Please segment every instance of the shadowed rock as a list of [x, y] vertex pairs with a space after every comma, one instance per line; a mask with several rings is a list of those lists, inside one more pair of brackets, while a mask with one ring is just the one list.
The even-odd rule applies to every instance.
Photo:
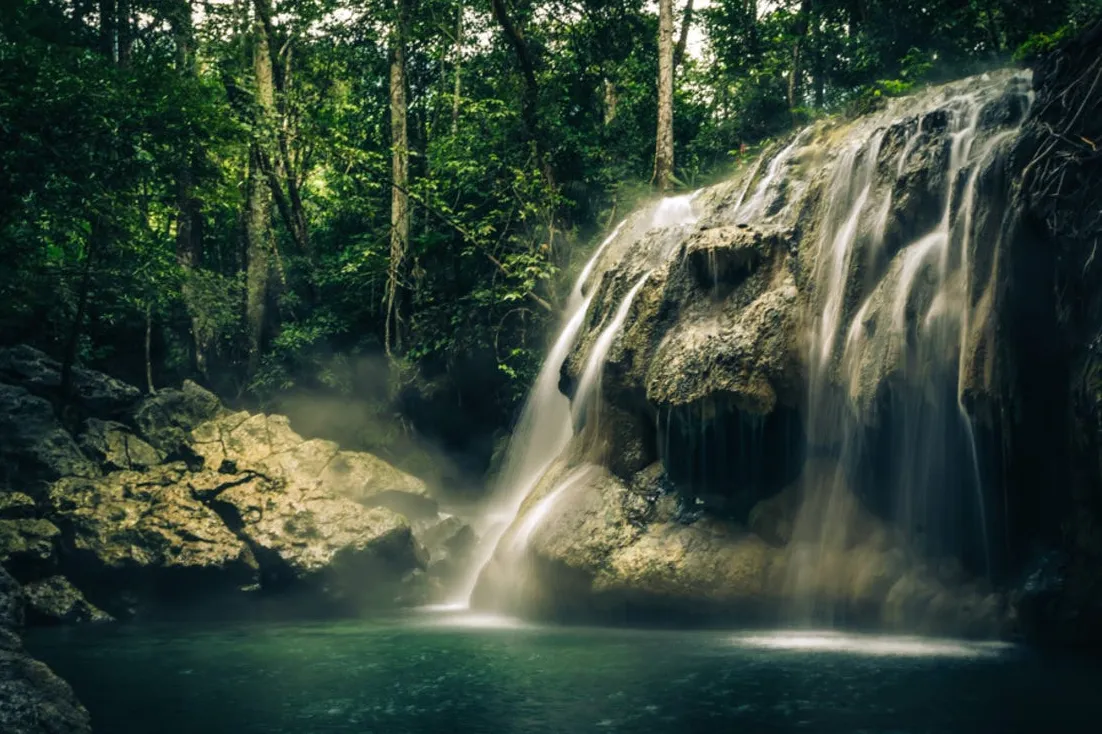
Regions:
[[28, 656], [23, 650], [19, 635], [23, 622], [24, 595], [17, 582], [0, 566], [0, 730], [7, 734], [91, 734], [89, 715], [73, 694], [71, 688], [44, 664]]

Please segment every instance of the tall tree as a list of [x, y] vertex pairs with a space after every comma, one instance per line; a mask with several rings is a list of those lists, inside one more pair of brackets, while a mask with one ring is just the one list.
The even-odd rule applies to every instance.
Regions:
[[657, 107], [657, 129], [653, 181], [659, 192], [667, 192], [673, 177], [674, 158], [673, 143], [673, 15], [672, 0], [659, 0], [658, 50]]
[[107, 59], [116, 60], [115, 49], [116, 30], [115, 26], [116, 18], [116, 5], [115, 0], [99, 0], [99, 43], [101, 52]]
[[492, 12], [506, 39], [514, 51], [524, 79], [524, 89], [521, 108], [529, 143], [535, 155], [540, 161], [547, 182], [553, 186], [554, 176], [550, 161], [545, 158], [539, 135], [540, 128], [538, 115], [539, 85], [536, 73], [536, 58], [521, 26], [510, 11], [507, 0], [491, 0]]
[[809, 27], [810, 18], [813, 8], [813, 0], [801, 0], [800, 9], [796, 16], [793, 32], [793, 40], [788, 82], [787, 101], [790, 112], [800, 105], [802, 94], [803, 60], [804, 46]]
[[[176, 260], [183, 273], [182, 295], [189, 322], [188, 338], [193, 369], [205, 377], [207, 369], [207, 355], [209, 337], [202, 325], [201, 310], [195, 290], [195, 276], [202, 262], [201, 202], [195, 193], [195, 172], [202, 153], [196, 148], [185, 148], [180, 154], [179, 169], [176, 180]], [[194, 29], [192, 19], [192, 0], [176, 0], [169, 18], [176, 51], [176, 69], [182, 80], [193, 81], [196, 74]]]
[[457, 5], [457, 10], [454, 47], [455, 60], [454, 65], [454, 84], [452, 104], [451, 133], [453, 137], [458, 134], [462, 80], [461, 78], [464, 35], [464, 5], [461, 0]]
[[274, 88], [272, 62], [267, 32], [258, 13], [253, 24], [253, 64], [255, 80], [257, 121], [250, 145], [247, 182], [245, 221], [246, 269], [246, 326], [248, 342], [248, 371], [251, 376], [256, 373], [261, 355], [270, 270], [269, 249], [272, 193], [265, 172], [264, 137], [274, 105]]
[[291, 113], [288, 109], [289, 89], [291, 83], [293, 38], [282, 39], [277, 36], [270, 0], [254, 0], [253, 4], [261, 32], [265, 35], [270, 57], [269, 66], [272, 71], [272, 101], [265, 112], [266, 122], [265, 143], [261, 148], [261, 162], [272, 192], [272, 197], [282, 220], [297, 247], [302, 254], [312, 257], [313, 253], [301, 190], [301, 179], [304, 174], [304, 165], [297, 165], [289, 135]]
[[385, 305], [385, 348], [388, 354], [402, 350], [404, 276], [410, 231], [409, 178], [408, 102], [406, 92], [407, 76], [405, 47], [408, 30], [408, 15], [407, 0], [395, 0], [395, 13], [390, 36], [390, 104], [392, 167], [390, 248]]

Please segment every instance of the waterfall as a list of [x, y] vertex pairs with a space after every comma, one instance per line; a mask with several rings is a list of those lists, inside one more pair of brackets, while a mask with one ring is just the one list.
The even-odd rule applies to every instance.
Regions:
[[585, 285], [605, 250], [619, 234], [626, 222], [621, 222], [597, 249], [583, 268], [571, 292], [563, 325], [527, 397], [494, 488], [494, 502], [485, 514], [482, 536], [470, 565], [458, 588], [459, 603], [469, 604], [480, 574], [490, 560], [500, 540], [518, 513], [526, 497], [570, 439], [572, 428], [569, 400], [558, 390], [560, 369], [580, 330], [593, 296], [584, 295]]
[[[538, 606], [544, 577], [557, 566], [529, 563], [587, 542], [570, 534], [600, 532], [605, 520], [568, 511], [578, 502], [615, 502], [616, 492], [638, 492], [629, 503], [652, 502], [628, 532], [612, 531], [593, 546], [595, 573], [630, 574], [616, 581], [634, 593], [632, 574], [644, 567], [681, 589], [666, 555], [675, 536], [701, 553], [727, 553], [745, 566], [737, 573], [707, 559], [692, 571], [717, 583], [761, 579], [753, 594], [777, 602], [799, 621], [840, 621], [875, 608], [900, 620], [900, 605], [950, 592], [941, 574], [976, 580], [967, 607], [986, 599], [982, 578], [992, 574], [991, 538], [998, 535], [997, 496], [984, 490], [991, 431], [974, 423], [961, 395], [977, 381], [975, 366], [998, 281], [997, 239], [1014, 230], [1014, 218], [994, 190], [1031, 103], [1028, 72], [996, 72], [891, 101], [863, 119], [818, 121], [760, 156], [732, 180], [692, 194], [664, 199], [628, 217], [597, 247], [572, 288], [561, 330], [525, 403], [461, 594], [468, 602], [482, 576], [486, 597], [499, 604], [519, 588]], [[641, 533], [644, 538], [618, 567], [606, 559]], [[562, 372], [574, 385], [571, 399], [558, 392]], [[613, 428], [600, 422], [604, 410], [625, 420]], [[703, 596], [716, 600], [727, 592], [710, 586]], [[670, 490], [679, 494], [674, 503], [656, 500]]]
[[[1028, 99], [1005, 129], [981, 122], [985, 109], [1008, 88], [1005, 77], [972, 85], [944, 102], [948, 154], [939, 180], [940, 214], [929, 231], [903, 232], [896, 252], [883, 251], [895, 189], [916, 147], [935, 136], [918, 122], [896, 154], [884, 150], [885, 127], [844, 151], [835, 164], [819, 230], [810, 307], [814, 317], [809, 340], [807, 417], [809, 452], [830, 457], [834, 469], [805, 473], [802, 505], [792, 540], [788, 590], [800, 618], [832, 619], [846, 611], [824, 596], [823, 588], [835, 582], [832, 562], [856, 541], [861, 513], [871, 508], [892, 520], [908, 547], [929, 558], [969, 557], [981, 574], [991, 574], [990, 530], [975, 430], [959, 396], [970, 304], [969, 248], [972, 243], [977, 184], [984, 169], [1006, 150], [1028, 111]], [[871, 403], [851, 399], [863, 393], [869, 369], [896, 369], [885, 381], [891, 393]], [[880, 279], [870, 290], [853, 274], [858, 267], [873, 268]], [[891, 176], [878, 176], [878, 168], [892, 171]]]
[[[582, 269], [572, 289], [563, 326], [553, 345], [527, 398], [515, 431], [508, 446], [502, 470], [495, 483], [493, 504], [485, 515], [483, 532], [472, 561], [459, 587], [459, 601], [469, 605], [480, 576], [493, 557], [505, 534], [517, 519], [526, 498], [562, 452], [595, 399], [600, 376], [613, 342], [622, 329], [635, 297], [652, 271], [647, 271], [627, 293], [591, 349], [583, 378], [572, 402], [558, 390], [560, 370], [581, 329], [593, 298], [592, 293], [586, 294], [586, 286], [597, 271], [606, 252], [620, 236], [629, 220], [623, 220], [601, 243]], [[660, 200], [650, 217], [643, 217], [640, 222], [654, 228], [669, 228], [695, 222], [692, 204], [695, 193]], [[526, 516], [521, 527], [514, 536], [526, 542], [566, 486], [584, 477], [584, 473], [574, 472]]]

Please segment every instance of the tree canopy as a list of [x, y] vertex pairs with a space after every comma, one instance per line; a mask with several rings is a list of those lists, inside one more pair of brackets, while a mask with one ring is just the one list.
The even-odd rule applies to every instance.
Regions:
[[295, 389], [371, 398], [372, 410], [455, 446], [489, 453], [486, 437], [508, 424], [539, 363], [567, 278], [586, 257], [585, 244], [658, 187], [691, 188], [741, 164], [765, 141], [821, 114], [860, 109], [919, 84], [1040, 54], [1098, 14], [1102, 0], [719, 0], [673, 3], [672, 172], [655, 182], [658, 123], [659, 4], [601, 0], [11, 0], [0, 13], [0, 341], [33, 343], [64, 360], [107, 369], [152, 388], [191, 376], [231, 399], [263, 403]]

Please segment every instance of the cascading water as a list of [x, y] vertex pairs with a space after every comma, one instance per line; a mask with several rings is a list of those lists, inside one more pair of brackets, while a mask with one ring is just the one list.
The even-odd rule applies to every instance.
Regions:
[[[643, 275], [628, 292], [591, 350], [585, 373], [572, 402], [558, 390], [561, 366], [578, 335], [592, 300], [592, 294], [586, 295], [586, 287], [606, 252], [628, 224], [624, 219], [601, 244], [580, 272], [569, 299], [564, 325], [545, 361], [530, 393], [507, 451], [503, 469], [496, 483], [497, 502], [485, 516], [486, 526], [466, 575], [459, 587], [460, 602], [469, 605], [480, 575], [493, 557], [507, 531], [516, 519], [526, 498], [562, 452], [592, 404], [608, 353], [628, 314], [633, 299], [643, 285], [650, 271]], [[639, 223], [654, 228], [666, 228], [695, 222], [691, 194], [661, 199], [650, 217]], [[522, 552], [524, 543], [538, 525], [543, 515], [564, 487], [585, 474], [574, 472], [526, 517], [523, 532], [517, 531], [524, 540], [513, 552]]]
[[[802, 618], [832, 619], [844, 611], [822, 594], [825, 579], [833, 573], [831, 562], [854, 543], [861, 512], [869, 508], [890, 519], [909, 547], [929, 559], [955, 557], [983, 575], [991, 572], [988, 518], [974, 430], [959, 396], [969, 309], [971, 305], [969, 261], [976, 187], [981, 174], [1016, 133], [1030, 105], [1024, 75], [982, 81], [952, 96], [942, 106], [943, 116], [911, 122], [898, 152], [884, 150], [886, 127], [844, 151], [834, 168], [815, 258], [811, 320], [807, 416], [809, 451], [830, 457], [831, 469], [805, 474], [803, 503], [793, 536], [789, 591]], [[941, 212], [928, 232], [895, 232], [898, 251], [884, 251], [895, 190], [917, 146], [941, 153], [936, 141], [948, 137], [948, 149], [938, 193]], [[1020, 85], [1020, 103], [1009, 119], [981, 121], [1009, 86]], [[883, 370], [889, 361], [888, 394], [854, 399], [865, 392], [870, 370]], [[858, 267], [870, 270], [871, 276], [853, 277]]]
[[559, 374], [561, 365], [580, 330], [592, 297], [584, 294], [585, 285], [605, 250], [621, 231], [626, 222], [621, 222], [603, 242], [583, 268], [570, 295], [563, 327], [556, 339], [527, 398], [506, 454], [502, 469], [495, 486], [495, 503], [485, 515], [481, 538], [467, 572], [458, 587], [459, 603], [469, 604], [480, 573], [490, 560], [500, 540], [519, 511], [527, 495], [566, 445], [572, 434], [570, 402], [559, 390]]
[[[1028, 73], [999, 72], [928, 90], [853, 122], [826, 121], [802, 130], [776, 152], [764, 154], [736, 180], [691, 195], [669, 198], [623, 222], [588, 261], [573, 290], [564, 323], [526, 405], [498, 484], [498, 498], [462, 594], [468, 599], [481, 575], [490, 579], [487, 599], [504, 601], [503, 589], [531, 576], [536, 597], [557, 566], [527, 562], [566, 552], [571, 575], [592, 559], [624, 589], [659, 582], [629, 576], [644, 569], [665, 579], [656, 589], [687, 588], [673, 574], [686, 546], [740, 560], [739, 571], [709, 561], [707, 599], [741, 597], [721, 584], [753, 582], [751, 596], [787, 606], [796, 619], [826, 621], [868, 611], [896, 620], [916, 618], [898, 606], [949, 595], [940, 570], [959, 560], [957, 578], [989, 574], [990, 509], [981, 479], [982, 446], [961, 396], [977, 334], [990, 325], [981, 312], [993, 297], [992, 238], [1011, 228], [1004, 205], [984, 187], [1004, 187], [997, 174], [1031, 104]], [[624, 503], [650, 502], [626, 529], [589, 541], [604, 521], [574, 508], [601, 506], [629, 486], [650, 487]], [[992, 608], [987, 592], [973, 584], [958, 608]], [[614, 568], [606, 555], [641, 535], [645, 538]], [[674, 516], [662, 514], [657, 498], [670, 491], [679, 493]], [[708, 515], [735, 528], [724, 535], [698, 519]], [[557, 392], [561, 372], [574, 384], [572, 401]], [[607, 405], [611, 423], [599, 422]]]

